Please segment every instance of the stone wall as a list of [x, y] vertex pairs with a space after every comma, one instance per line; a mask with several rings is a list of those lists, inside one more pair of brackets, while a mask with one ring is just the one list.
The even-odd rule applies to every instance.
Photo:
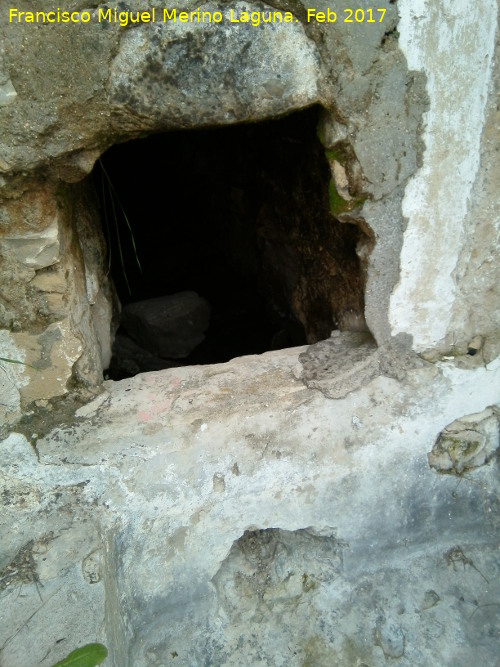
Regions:
[[[28, 387], [21, 394], [21, 402], [64, 394], [70, 381], [95, 386], [102, 372], [112, 330], [110, 323], [113, 307], [96, 217], [84, 187], [71, 186], [84, 180], [101, 153], [114, 143], [153, 132], [204, 127], [270, 118], [318, 103], [324, 108], [318, 131], [332, 169], [333, 213], [342, 223], [359, 225], [370, 240], [359, 244], [358, 253], [366, 270], [365, 314], [368, 326], [380, 344], [391, 337], [388, 316], [389, 297], [398, 277], [404, 222], [401, 209], [404, 185], [417, 168], [422, 154], [422, 114], [428, 104], [424, 74], [409, 70], [397, 38], [397, 8], [388, 2], [383, 22], [354, 24], [307, 22], [307, 12], [300, 4], [294, 8], [298, 20], [290, 24], [272, 23], [267, 31], [248, 23], [228, 24], [231, 10], [239, 16], [246, 5], [226, 5], [223, 24], [164, 22], [125, 27], [101, 20], [98, 8], [91, 10], [89, 23], [77, 25], [8, 23], [5, 16], [2, 75], [9, 92], [0, 110], [2, 179], [0, 193], [6, 210], [2, 227], [5, 274], [3, 280], [16, 294], [16, 307], [3, 302], [6, 356], [33, 365], [43, 363], [38, 352], [27, 353], [26, 342], [11, 337], [15, 330], [34, 336], [33, 308], [42, 299], [45, 327], [66, 320], [67, 353], [56, 381], [42, 391], [37, 383], [47, 381], [28, 366], [8, 370], [9, 382]], [[44, 297], [48, 292], [34, 272], [47, 270], [47, 265], [12, 270], [12, 262], [24, 262], [13, 255], [10, 238], [41, 231], [57, 213], [59, 231], [66, 241], [58, 240], [60, 252], [50, 260], [59, 275], [58, 296]], [[36, 192], [42, 201], [31, 207], [29, 228], [22, 212]], [[84, 3], [75, 2], [73, 10], [85, 11]], [[219, 6], [208, 4], [203, 9], [213, 13]], [[32, 251], [43, 254], [44, 241]], [[351, 318], [359, 328], [360, 313]], [[67, 261], [72, 265], [69, 273], [62, 268]], [[87, 295], [81, 290], [85, 274]], [[61, 60], [72, 65], [60, 68]], [[44, 206], [54, 209], [49, 215]]]
[[[97, 22], [102, 4], [71, 0], [67, 9], [90, 12], [86, 25], [8, 23], [8, 8], [0, 8], [0, 388], [2, 498], [0, 564], [0, 661], [3, 667], [50, 666], [80, 644], [101, 640], [110, 650], [105, 665], [125, 666], [198, 665], [436, 665], [494, 664], [499, 637], [498, 474], [500, 351], [498, 296], [498, 2], [398, 0], [378, 3], [386, 12], [382, 23], [309, 22], [302, 3], [277, 0], [274, 7], [238, 2], [202, 6], [227, 17], [220, 25], [175, 22], [123, 26]], [[321, 107], [318, 131], [331, 171], [331, 214], [342, 224], [355, 224], [363, 233], [356, 249], [363, 269], [366, 332], [342, 330], [316, 345], [236, 359], [227, 364], [173, 369], [102, 384], [119, 308], [110, 278], [91, 174], [98, 157], [112, 144], [152, 133], [268, 120], [313, 105]], [[292, 24], [229, 24], [228, 15], [248, 9], [293, 11]], [[131, 0], [130, 11], [163, 6]], [[37, 10], [53, 10], [53, 1], [40, 1]], [[31, 2], [21, 1], [17, 11], [32, 11]]]

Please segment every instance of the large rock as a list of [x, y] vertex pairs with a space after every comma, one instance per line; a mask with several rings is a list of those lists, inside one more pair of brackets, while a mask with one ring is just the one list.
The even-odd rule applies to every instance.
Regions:
[[182, 362], [162, 358], [150, 352], [139, 345], [129, 337], [120, 333], [116, 335], [113, 345], [113, 353], [107, 373], [109, 379], [116, 380], [120, 380], [141, 373], [161, 370], [175, 367], [181, 364]]
[[182, 358], [188, 356], [191, 351], [204, 340], [204, 333], [209, 326], [210, 307], [207, 301], [191, 290], [180, 293], [141, 301], [129, 304], [122, 309], [122, 326], [140, 345], [150, 352], [164, 358]]
[[[250, 22], [237, 21], [244, 13], [261, 12], [272, 13], [273, 8], [262, 4], [237, 2], [221, 11], [222, 21], [181, 23], [173, 20], [143, 26], [126, 32], [121, 40], [120, 49], [111, 67], [109, 95], [113, 105], [148, 119], [151, 124], [169, 123], [177, 127], [190, 127], [217, 123], [224, 124], [243, 119], [257, 120], [310, 105], [319, 99], [317, 80], [320, 76], [320, 58], [314, 43], [307, 38], [303, 25], [294, 19], [287, 23], [273, 22], [268, 30], [259, 29]], [[221, 10], [220, 6], [209, 3], [200, 7], [200, 11], [214, 15]]]

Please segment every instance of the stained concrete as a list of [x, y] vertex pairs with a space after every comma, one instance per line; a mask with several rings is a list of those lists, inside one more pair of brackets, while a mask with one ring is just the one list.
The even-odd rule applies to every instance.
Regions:
[[[302, 380], [304, 347], [212, 366], [172, 369], [107, 384], [102, 394], [76, 412], [73, 419], [43, 437], [32, 435], [33, 447], [19, 434], [1, 443], [6, 506], [1, 521], [9, 539], [2, 542], [3, 616], [2, 664], [11, 667], [25, 665], [28, 644], [30, 664], [49, 665], [80, 643], [99, 639], [110, 648], [109, 665], [278, 665], [383, 664], [390, 658], [402, 665], [466, 665], [473, 659], [493, 665], [498, 645], [498, 515], [499, 480], [497, 457], [462, 476], [440, 474], [430, 467], [427, 459], [440, 432], [460, 415], [481, 411], [497, 399], [500, 376], [499, 361], [464, 370], [453, 360], [411, 368], [401, 381], [380, 373], [341, 400], [329, 398], [326, 378], [321, 389], [309, 389]], [[25, 574], [9, 575], [22, 550], [29, 549], [33, 559]], [[72, 613], [59, 614], [63, 590]], [[332, 371], [332, 388], [341, 378], [342, 370]]]
[[[401, 273], [399, 282], [391, 298], [390, 317], [392, 332], [411, 331], [414, 338], [414, 349], [421, 351], [430, 348], [451, 349], [455, 344], [467, 345], [466, 337], [497, 328], [496, 307], [490, 305], [495, 298], [499, 282], [494, 266], [498, 253], [499, 215], [493, 183], [498, 172], [492, 137], [493, 127], [498, 128], [498, 6], [495, 1], [487, 0], [470, 5], [465, 1], [454, 3], [452, 12], [447, 2], [436, 3], [431, 7], [423, 1], [400, 3], [400, 44], [411, 70], [426, 71], [430, 108], [425, 118], [423, 167], [407, 186], [403, 203], [403, 212], [408, 221], [401, 256]], [[464, 312], [468, 314], [467, 331], [460, 332]], [[456, 76], [449, 76], [451, 62], [456, 72]], [[408, 301], [417, 304], [415, 308], [407, 309]], [[460, 294], [460, 303], [454, 304]]]

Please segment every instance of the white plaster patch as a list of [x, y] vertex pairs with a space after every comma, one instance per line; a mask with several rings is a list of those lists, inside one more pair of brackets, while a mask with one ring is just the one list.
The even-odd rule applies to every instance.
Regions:
[[393, 335], [403, 332], [412, 333], [414, 349], [420, 351], [433, 346], [444, 338], [450, 321], [455, 294], [454, 271], [460, 252], [469, 197], [479, 167], [481, 139], [494, 46], [497, 6], [495, 0], [481, 0], [474, 4], [461, 0], [442, 0], [436, 3], [429, 3], [422, 0], [402, 0], [398, 5], [401, 19], [398, 27], [401, 47], [407, 58], [410, 69], [426, 71], [430, 106], [426, 119], [424, 165], [408, 185], [403, 202], [403, 213], [409, 220], [401, 253], [400, 280], [391, 297], [389, 316]]

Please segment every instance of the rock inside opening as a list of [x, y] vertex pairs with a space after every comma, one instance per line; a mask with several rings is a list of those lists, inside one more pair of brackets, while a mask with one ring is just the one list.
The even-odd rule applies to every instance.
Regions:
[[[315, 342], [327, 338], [333, 329], [364, 329], [363, 271], [355, 249], [364, 234], [357, 225], [339, 222], [331, 211], [330, 167], [317, 134], [319, 109], [313, 108], [273, 121], [214, 129], [159, 134], [113, 146], [103, 156], [95, 171], [95, 182], [101, 198], [101, 212], [111, 258], [111, 273], [124, 309], [109, 374], [114, 380], [143, 371], [189, 364], [222, 363], [234, 357]], [[170, 300], [151, 302], [154, 331], [164, 314], [171, 324], [173, 314], [182, 320], [158, 342], [153, 331], [144, 332], [143, 307], [131, 304], [170, 295]], [[181, 346], [169, 348], [171, 336], [179, 338]]]

